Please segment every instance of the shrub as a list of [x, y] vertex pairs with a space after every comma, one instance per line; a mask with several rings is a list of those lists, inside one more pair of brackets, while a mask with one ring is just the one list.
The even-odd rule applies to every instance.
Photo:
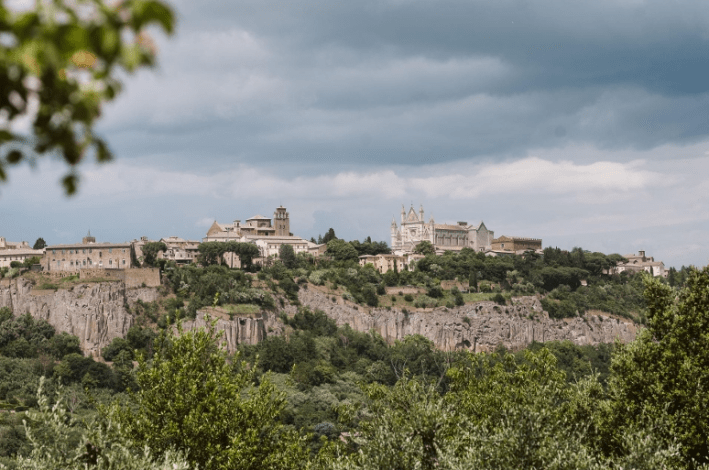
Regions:
[[492, 300], [496, 303], [500, 305], [504, 305], [506, 304], [506, 300], [504, 296], [500, 293], [496, 293], [493, 297]]
[[410, 294], [406, 294], [404, 297], [404, 299], [405, 301], [410, 302], [414, 300], [413, 296]]
[[435, 298], [439, 298], [443, 297], [443, 292], [440, 286], [433, 286], [428, 289], [427, 295], [430, 297]]
[[418, 308], [431, 308], [436, 306], [437, 304], [437, 300], [432, 298], [425, 295], [421, 295], [416, 298], [414, 305]]

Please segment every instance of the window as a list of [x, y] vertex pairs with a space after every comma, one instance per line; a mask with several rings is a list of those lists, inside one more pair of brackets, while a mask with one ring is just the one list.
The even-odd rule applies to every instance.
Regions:
[[109, 260], [109, 265], [112, 266], [112, 260]]
[[62, 254], [65, 254], [65, 250], [62, 250]]
[[56, 254], [56, 250], [52, 250], [52, 254]]
[[126, 265], [126, 261], [124, 258], [122, 261], [123, 266], [124, 265]]
[[83, 260], [83, 265], [86, 266], [86, 260]]
[[91, 254], [92, 253], [92, 249], [89, 249], [89, 253]]
[[112, 248], [109, 248], [109, 253], [112, 253]]
[[82, 251], [84, 255], [86, 253], [86, 249], [84, 249]]

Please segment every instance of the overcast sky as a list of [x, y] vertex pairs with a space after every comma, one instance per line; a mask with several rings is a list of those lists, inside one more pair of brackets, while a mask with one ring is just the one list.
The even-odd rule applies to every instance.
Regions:
[[125, 241], [145, 235], [154, 239], [173, 235], [200, 240], [213, 220], [227, 222], [260, 214], [270, 216], [280, 203], [289, 208], [292, 232], [309, 239], [333, 227], [340, 238], [387, 240], [392, 216], [399, 220], [402, 204], [420, 206], [439, 223], [483, 221], [496, 234], [542, 238], [544, 245], [626, 254], [643, 249], [667, 266], [706, 265], [709, 255], [709, 9], [705, 0], [646, 1], [504, 0], [361, 0], [340, 3], [329, 0], [173, 0], [179, 21], [175, 37], [159, 37], [159, 67], [126, 79], [124, 92], [105, 112], [98, 130], [109, 142], [118, 159], [106, 165], [83, 164], [79, 196], [64, 198], [58, 179], [66, 170], [54, 160], [12, 170], [9, 183], [0, 186], [0, 235], [15, 241], [44, 237], [49, 244], [77, 242], [90, 229], [99, 241]]

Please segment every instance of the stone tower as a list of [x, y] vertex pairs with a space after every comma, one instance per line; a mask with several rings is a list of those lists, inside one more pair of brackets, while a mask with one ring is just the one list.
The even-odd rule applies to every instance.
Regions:
[[82, 244], [89, 244], [96, 243], [96, 241], [95, 237], [91, 236], [90, 231], [89, 229], [87, 236], [82, 239]]
[[290, 236], [289, 214], [283, 206], [279, 206], [274, 213], [273, 218], [273, 222], [276, 236]]

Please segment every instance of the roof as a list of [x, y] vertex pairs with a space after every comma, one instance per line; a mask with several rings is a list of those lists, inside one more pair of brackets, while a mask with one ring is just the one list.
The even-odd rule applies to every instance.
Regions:
[[256, 214], [258, 215], [252, 217], [246, 220], [271, 220], [271, 218], [266, 217], [259, 214]]
[[128, 248], [131, 246], [131, 242], [117, 243], [103, 242], [105, 243], [95, 243], [85, 244], [81, 243], [71, 244], [66, 244], [47, 246], [45, 249], [46, 251], [60, 249], [77, 249], [94, 248], [98, 249], [105, 248], [111, 248], [115, 247]]
[[23, 248], [25, 249], [20, 249], [4, 250], [0, 251], [0, 257], [11, 257], [21, 255], [44, 255], [44, 250], [38, 250]]
[[448, 224], [435, 224], [434, 227], [436, 229], [445, 230], [466, 231], [467, 231], [467, 226], [456, 225]]
[[186, 240], [176, 236], [169, 236], [171, 237], [163, 238], [160, 240], [166, 242], [181, 243], [186, 242]]

